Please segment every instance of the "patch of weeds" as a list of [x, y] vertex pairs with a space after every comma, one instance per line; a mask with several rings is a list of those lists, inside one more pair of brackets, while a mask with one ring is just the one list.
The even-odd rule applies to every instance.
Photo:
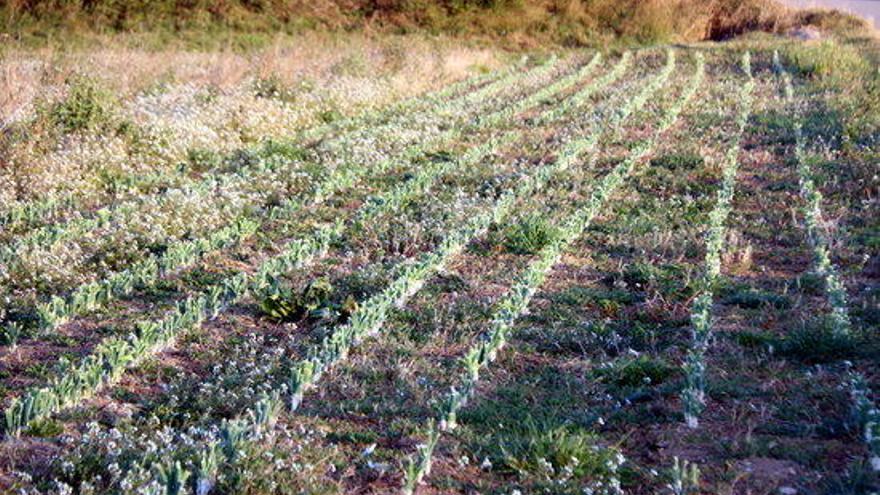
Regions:
[[334, 302], [335, 289], [326, 278], [319, 278], [311, 281], [300, 293], [295, 293], [288, 289], [282, 290], [280, 294], [274, 294], [260, 299], [260, 308], [264, 315], [275, 321], [284, 322], [300, 321], [307, 318], [318, 320], [333, 320], [340, 323], [345, 323], [358, 306], [357, 302], [350, 293], [342, 302]]
[[201, 289], [206, 289], [206, 288], [221, 284], [225, 278], [229, 276], [229, 273], [211, 271], [199, 267], [183, 273], [180, 278], [181, 282], [185, 285]]
[[809, 323], [794, 330], [778, 342], [778, 351], [781, 355], [808, 363], [825, 363], [852, 358], [862, 351], [859, 339], [855, 336], [836, 332], [831, 325], [823, 320], [816, 322]]
[[845, 80], [858, 79], [872, 70], [868, 60], [861, 54], [857, 48], [839, 43], [831, 39], [827, 39], [818, 43], [802, 44], [795, 44], [790, 47], [787, 54], [790, 60], [801, 76], [816, 78], [822, 81], [834, 84]]
[[733, 376], [732, 378], [726, 379], [720, 377], [711, 381], [707, 386], [707, 394], [715, 400], [730, 399], [745, 399], [766, 396], [767, 392], [761, 390], [759, 384], [750, 378], [746, 377]]
[[334, 108], [330, 108], [320, 112], [317, 116], [320, 121], [327, 124], [340, 120], [344, 117], [342, 113], [338, 110]]
[[376, 442], [380, 436], [376, 433], [371, 431], [333, 431], [327, 434], [327, 439], [332, 442], [340, 443], [361, 444], [368, 444]]
[[[78, 341], [74, 338], [68, 335], [63, 334], [59, 333], [53, 333], [45, 337], [46, 342], [50, 343], [50, 344], [62, 347], [74, 347]], [[108, 332], [103, 332], [99, 329], [96, 333], [100, 334], [104, 334]]]
[[277, 74], [271, 74], [267, 76], [260, 77], [255, 80], [253, 88], [255, 96], [259, 98], [276, 99], [287, 102], [291, 102], [295, 101], [295, 94], [283, 81]]
[[534, 254], [538, 252], [551, 241], [556, 232], [555, 227], [548, 221], [544, 215], [538, 214], [532, 214], [522, 218], [517, 222], [509, 224], [501, 231], [501, 243], [508, 252], [521, 255]]
[[435, 294], [461, 292], [468, 290], [470, 286], [468, 282], [458, 274], [448, 273], [443, 274], [439, 274], [433, 278], [426, 292]]
[[732, 289], [726, 294], [722, 295], [720, 302], [726, 305], [734, 305], [742, 308], [751, 309], [767, 308], [786, 309], [791, 306], [791, 302], [788, 297], [757, 289], [751, 288], [742, 288], [738, 289]]
[[286, 161], [305, 161], [308, 157], [308, 152], [293, 141], [284, 141], [272, 139], [268, 139], [262, 143], [258, 151], [258, 157], [266, 159], [268, 158], [279, 159]]
[[554, 304], [581, 305], [592, 303], [602, 305], [604, 301], [609, 301], [621, 305], [627, 305], [642, 301], [641, 297], [628, 291], [617, 289], [613, 289], [607, 290], [581, 286], [572, 286], [556, 294], [552, 298]]
[[60, 435], [64, 430], [62, 424], [57, 421], [50, 418], [45, 418], [36, 420], [30, 423], [29, 427], [25, 430], [25, 434], [29, 436], [43, 438], [54, 437]]
[[746, 348], [755, 350], [760, 349], [768, 349], [773, 347], [777, 340], [775, 336], [768, 332], [754, 331], [741, 331], [728, 334], [729, 338], [741, 346]]
[[48, 112], [48, 116], [51, 122], [60, 130], [67, 133], [95, 129], [109, 122], [113, 100], [109, 92], [99, 86], [95, 80], [84, 76], [76, 76], [68, 81], [69, 92], [64, 99], [52, 105]]
[[[655, 289], [665, 295], [674, 295], [678, 298], [687, 297], [694, 292], [683, 265], [673, 264], [667, 264], [657, 265], [649, 263], [635, 262], [625, 266], [619, 276], [628, 286], [641, 290]], [[616, 277], [612, 276], [609, 281], [613, 283]]]
[[693, 170], [703, 165], [704, 161], [703, 157], [699, 153], [689, 152], [683, 152], [659, 156], [651, 160], [651, 167], [660, 167], [675, 171], [678, 170]]
[[186, 167], [191, 170], [197, 172], [202, 172], [216, 168], [220, 166], [223, 160], [220, 154], [213, 150], [202, 148], [192, 148], [187, 150], [187, 156]]
[[813, 272], [807, 272], [796, 279], [796, 287], [805, 294], [814, 295], [823, 295], [825, 282], [822, 276]]
[[608, 482], [617, 476], [617, 466], [621, 457], [616, 448], [603, 447], [598, 443], [596, 435], [582, 428], [566, 425], [556, 425], [540, 423], [528, 417], [521, 425], [508, 425], [508, 431], [501, 441], [503, 456], [503, 468], [517, 474], [523, 480], [542, 482], [553, 482], [563, 486], [583, 480], [590, 480], [594, 482]]
[[752, 118], [753, 136], [757, 136], [763, 138], [761, 144], [768, 145], [791, 145], [795, 143], [795, 138], [790, 117], [784, 113], [776, 110], [769, 111], [755, 114]]
[[39, 379], [48, 379], [52, 374], [52, 367], [47, 363], [35, 363], [25, 368], [25, 374], [32, 377]]
[[616, 360], [606, 367], [597, 368], [594, 373], [603, 381], [619, 388], [629, 388], [658, 385], [673, 376], [676, 372], [676, 368], [662, 359], [653, 358], [647, 355], [642, 355], [635, 358], [627, 358]]

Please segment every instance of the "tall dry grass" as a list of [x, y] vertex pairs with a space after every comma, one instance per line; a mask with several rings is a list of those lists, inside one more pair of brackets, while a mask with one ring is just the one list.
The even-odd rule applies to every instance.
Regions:
[[194, 51], [171, 47], [159, 50], [134, 48], [109, 41], [96, 48], [67, 50], [57, 46], [34, 49], [7, 50], [0, 59], [0, 126], [32, 115], [37, 104], [53, 101], [64, 94], [66, 82], [74, 75], [84, 75], [94, 78], [122, 100], [160, 84], [185, 84], [224, 91], [244, 84], [248, 80], [272, 77], [287, 85], [324, 81], [339, 75], [381, 76], [385, 78], [391, 92], [401, 95], [414, 94], [463, 77], [476, 66], [490, 68], [499, 65], [498, 50], [469, 46], [454, 42], [430, 40], [422, 37], [409, 37], [405, 40], [356, 34], [341, 36], [317, 32], [309, 32], [301, 35], [280, 37], [264, 48], [245, 53], [229, 49], [213, 51]]

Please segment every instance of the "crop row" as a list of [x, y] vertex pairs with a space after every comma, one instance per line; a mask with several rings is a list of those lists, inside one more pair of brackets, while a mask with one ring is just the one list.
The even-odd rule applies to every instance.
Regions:
[[[496, 359], [498, 352], [504, 347], [515, 322], [527, 308], [533, 296], [562, 255], [580, 236], [602, 210], [609, 197], [619, 188], [641, 160], [650, 153], [660, 135], [673, 125], [686, 104], [694, 97], [704, 78], [705, 70], [702, 56], [698, 54], [697, 69], [688, 86], [679, 99], [665, 114], [655, 130], [653, 137], [636, 145], [624, 161], [615, 167], [596, 187], [587, 202], [568, 217], [550, 242], [542, 249], [519, 277], [509, 291], [496, 305], [496, 309], [491, 320], [488, 336], [472, 346], [462, 360], [464, 369], [458, 386], [453, 388], [443, 401], [438, 425], [432, 422], [428, 427], [427, 441], [418, 447], [418, 457], [410, 463], [405, 474], [406, 483], [403, 492], [408, 495], [412, 494], [417, 486], [430, 472], [433, 453], [442, 432], [449, 432], [457, 428], [457, 413], [474, 395], [481, 371]], [[642, 91], [640, 101], [644, 101], [651, 95]], [[596, 139], [587, 138], [582, 142], [594, 144]], [[575, 158], [577, 154], [562, 153], [564, 157]]]
[[[56, 225], [49, 225], [31, 232], [0, 251], [0, 262], [8, 264], [15, 255], [29, 248], [47, 245], [77, 236], [85, 232], [101, 228], [132, 211], [137, 207], [138, 202], [136, 198], [131, 201], [110, 207], [101, 208], [92, 214]], [[398, 119], [386, 122], [375, 132], [380, 136], [382, 131], [392, 129], [394, 125], [406, 125], [420, 115], [427, 114], [434, 115], [446, 106], [452, 112], [464, 110], [489, 95], [503, 89], [522, 74], [507, 69], [505, 76], [470, 93], [465, 93], [454, 99], [445, 98], [459, 91], [441, 91], [436, 94], [415, 100], [421, 105], [410, 104], [402, 107], [420, 111], [414, 111], [400, 115]], [[236, 175], [243, 176], [236, 180], [243, 183], [252, 182], [259, 179], [246, 175], [249, 168], [264, 169], [276, 173], [287, 157], [276, 151], [290, 148], [290, 143], [282, 146], [260, 146], [245, 155], [250, 155], [257, 160], [245, 160], [244, 167], [236, 167], [235, 173], [229, 177], [234, 183]], [[230, 187], [225, 183], [228, 176], [221, 171], [209, 174], [195, 183], [182, 185], [177, 188], [182, 190], [188, 195], [208, 193], [215, 190], [222, 190]], [[309, 139], [313, 140], [337, 128], [329, 126], [321, 126], [322, 132], [316, 135], [310, 135]], [[154, 174], [147, 174], [141, 179], [148, 183], [155, 180]], [[306, 142], [306, 137], [290, 140], [294, 143]], [[277, 159], [281, 159], [282, 163], [277, 163]], [[243, 156], [240, 152], [236, 156]]]
[[852, 326], [849, 314], [846, 289], [830, 256], [830, 243], [826, 233], [822, 213], [822, 195], [816, 186], [807, 148], [806, 137], [803, 130], [803, 116], [794, 99], [794, 90], [791, 78], [781, 63], [778, 52], [774, 52], [773, 64], [775, 69], [782, 77], [786, 101], [794, 112], [792, 124], [795, 136], [795, 154], [799, 182], [800, 194], [805, 203], [804, 211], [807, 239], [813, 250], [813, 266], [816, 273], [824, 279], [825, 293], [831, 307], [830, 322], [832, 332], [841, 335], [849, 335]]
[[739, 153], [743, 136], [751, 113], [753, 92], [755, 84], [751, 69], [750, 52], [745, 52], [742, 61], [742, 68], [748, 79], [739, 92], [739, 111], [736, 118], [736, 129], [722, 164], [722, 184], [717, 194], [716, 203], [710, 215], [706, 241], [705, 265], [700, 285], [701, 290], [692, 303], [691, 312], [691, 347], [684, 361], [685, 388], [680, 395], [687, 425], [692, 428], [697, 428], [699, 415], [705, 407], [705, 354], [709, 346], [712, 335], [711, 311], [713, 303], [714, 287], [721, 273], [721, 258], [724, 248], [726, 233], [726, 221], [732, 209], [732, 202], [735, 192]]
[[849, 383], [850, 396], [853, 403], [853, 414], [856, 425], [861, 431], [862, 436], [869, 453], [869, 462], [874, 472], [880, 472], [880, 411], [872, 399], [873, 395], [864, 376], [860, 373], [850, 372]]

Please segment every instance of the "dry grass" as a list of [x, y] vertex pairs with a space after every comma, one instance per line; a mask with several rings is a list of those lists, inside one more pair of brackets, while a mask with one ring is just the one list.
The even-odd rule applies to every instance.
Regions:
[[493, 67], [498, 65], [497, 52], [491, 49], [465, 46], [459, 43], [434, 41], [419, 37], [408, 37], [404, 40], [356, 35], [341, 36], [315, 32], [311, 32], [293, 37], [278, 37], [268, 46], [245, 54], [231, 49], [213, 51], [192, 51], [170, 47], [160, 50], [132, 48], [108, 41], [98, 48], [66, 50], [57, 46], [36, 49], [8, 50], [0, 60], [0, 123], [17, 121], [33, 113], [34, 105], [41, 100], [51, 101], [63, 94], [66, 81], [73, 75], [82, 74], [94, 77], [119, 97], [125, 99], [161, 83], [183, 84], [225, 90], [239, 86], [248, 79], [274, 77], [288, 85], [320, 81], [341, 75], [354, 76], [387, 74], [389, 88], [401, 94], [413, 94], [462, 77], [475, 67]]

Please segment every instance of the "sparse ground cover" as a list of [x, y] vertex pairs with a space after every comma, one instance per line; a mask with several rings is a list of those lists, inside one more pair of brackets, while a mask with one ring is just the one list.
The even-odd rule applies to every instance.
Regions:
[[[0, 268], [0, 388], [4, 412], [0, 488], [11, 493], [275, 494], [294, 493], [672, 493], [871, 493], [877, 491], [880, 460], [878, 397], [878, 266], [877, 70], [866, 40], [800, 42], [767, 35], [720, 43], [603, 52], [572, 50], [520, 58], [444, 45], [397, 46], [376, 40], [338, 47], [332, 62], [312, 65], [308, 86], [301, 72], [281, 76], [271, 70], [222, 85], [167, 81], [114, 89], [99, 77], [71, 76], [51, 96], [23, 101], [18, 112], [4, 116]], [[24, 60], [6, 60], [20, 71]]]

